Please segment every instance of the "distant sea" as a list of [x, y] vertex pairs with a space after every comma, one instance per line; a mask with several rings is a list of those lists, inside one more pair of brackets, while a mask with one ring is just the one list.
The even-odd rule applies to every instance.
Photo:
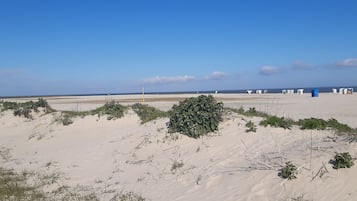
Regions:
[[[304, 93], [309, 93], [314, 89], [318, 89], [319, 93], [332, 93], [332, 89], [336, 89], [343, 88], [353, 88], [353, 92], [357, 92], [357, 86], [340, 86], [338, 87], [311, 87], [289, 88], [251, 88], [247, 89], [227, 90], [214, 90], [192, 91], [186, 91], [164, 92], [145, 92], [145, 94], [212, 94], [218, 92], [216, 93], [225, 94], [243, 94], [247, 93], [247, 90], [252, 90], [253, 95], [254, 94], [256, 90], [262, 90], [263, 92], [270, 93], [282, 93], [282, 90], [292, 90], [296, 93], [297, 89], [304, 89]], [[64, 94], [42, 95], [20, 96], [0, 96], [0, 98], [6, 98], [27, 97], [43, 97], [64, 96], [90, 96], [111, 95], [131, 95], [142, 94], [138, 92], [139, 93], [113, 93], [81, 94]]]

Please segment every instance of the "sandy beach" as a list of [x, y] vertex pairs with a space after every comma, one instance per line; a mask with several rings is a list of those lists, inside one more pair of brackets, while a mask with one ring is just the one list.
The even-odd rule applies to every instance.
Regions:
[[[167, 127], [168, 118], [162, 118], [141, 125], [139, 118], [132, 110], [128, 110], [123, 118], [112, 120], [96, 116], [77, 117], [72, 124], [65, 126], [55, 121], [60, 112], [48, 114], [35, 114], [33, 120], [13, 116], [12, 111], [5, 111], [0, 114], [0, 153], [8, 152], [8, 158], [0, 157], [1, 165], [20, 171], [25, 169], [42, 172], [58, 172], [62, 178], [59, 183], [73, 187], [86, 186], [103, 200], [109, 200], [115, 192], [131, 191], [143, 196], [146, 200], [159, 201], [195, 201], [199, 200], [214, 201], [220, 200], [225, 201], [278, 201], [298, 199], [318, 201], [357, 200], [357, 167], [335, 170], [329, 162], [336, 152], [350, 152], [353, 158], [357, 156], [357, 143], [351, 143], [343, 137], [336, 136], [333, 131], [302, 130], [297, 127], [287, 129], [258, 126], [256, 133], [246, 133], [246, 122], [251, 121], [258, 125], [262, 118], [258, 117], [248, 117], [233, 113], [225, 114], [217, 132], [198, 139], [193, 139], [180, 134], [168, 134]], [[223, 102], [225, 107], [248, 109], [252, 107], [259, 111], [296, 120], [313, 117], [326, 119], [335, 118], [340, 122], [357, 128], [357, 94], [343, 95], [322, 92], [318, 97], [312, 99], [310, 94], [301, 95], [293, 94], [212, 94], [216, 99]], [[198, 94], [173, 94], [169, 95], [123, 95], [48, 97], [46, 99], [51, 107], [59, 111], [86, 111], [94, 109], [112, 100], [125, 105], [143, 102], [167, 112], [173, 105], [186, 98], [198, 96]], [[298, 166], [297, 180], [286, 180], [278, 176], [279, 170], [289, 160]], [[5, 101], [20, 101], [37, 100], [37, 98], [13, 98]], [[180, 164], [178, 168], [173, 168], [173, 164]], [[327, 170], [322, 174], [323, 167]]]

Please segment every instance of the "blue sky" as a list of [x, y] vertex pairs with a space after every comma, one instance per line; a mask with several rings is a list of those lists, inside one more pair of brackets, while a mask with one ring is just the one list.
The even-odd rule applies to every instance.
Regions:
[[0, 0], [0, 96], [96, 93], [123, 93], [140, 92], [142, 87], [147, 91], [219, 90], [261, 88], [334, 86], [357, 86], [357, 0], [255, 0], [250, 1], [206, 0], [167, 0], [163, 1], [131, 0], [102, 1], [82, 0]]

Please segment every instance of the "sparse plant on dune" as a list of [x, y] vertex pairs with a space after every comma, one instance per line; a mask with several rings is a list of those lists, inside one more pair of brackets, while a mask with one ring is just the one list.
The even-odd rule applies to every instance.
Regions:
[[260, 125], [267, 126], [278, 127], [286, 129], [291, 129], [292, 125], [293, 125], [294, 121], [289, 119], [285, 119], [284, 117], [271, 116], [267, 116], [266, 119], [260, 122]]
[[297, 167], [293, 164], [291, 162], [287, 162], [286, 164], [281, 170], [280, 176], [283, 178], [291, 180], [291, 179], [295, 179], [296, 177], [297, 171]]
[[176, 172], [176, 171], [184, 166], [184, 163], [181, 161], [174, 161], [171, 167], [171, 171], [174, 175]]
[[246, 132], [256, 132], [257, 128], [255, 124], [251, 121], [248, 121], [246, 124], [247, 130], [246, 128]]

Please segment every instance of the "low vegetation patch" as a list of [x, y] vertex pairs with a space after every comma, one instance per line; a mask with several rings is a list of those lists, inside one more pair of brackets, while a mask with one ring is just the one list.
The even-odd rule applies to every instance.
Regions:
[[96, 115], [94, 114], [101, 115], [107, 115], [107, 119], [109, 120], [113, 119], [117, 119], [123, 117], [126, 109], [127, 109], [126, 107], [120, 104], [115, 102], [116, 101], [112, 101], [105, 104], [105, 105], [96, 109], [92, 111], [91, 110], [91, 114]]
[[211, 132], [217, 131], [219, 123], [222, 119], [223, 109], [223, 103], [215, 100], [213, 96], [200, 95], [200, 96], [193, 98], [189, 98], [185, 100], [180, 102], [178, 105], [174, 105], [169, 113], [170, 120], [168, 125], [170, 133], [179, 132], [193, 138], [198, 138], [201, 136]]
[[[83, 186], [79, 186], [74, 188], [67, 186], [59, 185], [57, 181], [61, 178], [57, 175], [59, 174], [42, 175], [40, 173], [23, 171], [24, 172], [18, 173], [11, 169], [0, 168], [0, 201], [101, 201], [97, 195], [91, 188]], [[145, 198], [133, 192], [126, 192], [122, 191], [114, 195], [109, 201], [145, 201]], [[49, 191], [43, 189], [54, 189]], [[57, 185], [57, 188], [51, 188]]]
[[311, 118], [301, 119], [296, 121], [282, 117], [273, 116], [263, 112], [258, 111], [253, 107], [245, 111], [242, 107], [238, 109], [234, 108], [225, 108], [225, 111], [234, 112], [245, 116], [252, 117], [262, 117], [265, 119], [260, 122], [260, 125], [265, 126], [280, 127], [286, 129], [291, 129], [295, 125], [299, 126], [303, 130], [307, 129], [308, 130], [321, 130], [330, 129], [336, 131], [336, 133], [340, 135], [347, 134], [351, 141], [357, 141], [357, 128], [352, 128], [345, 124], [338, 122], [336, 119], [332, 118], [326, 121], [327, 120], [316, 118]]
[[292, 125], [293, 125], [294, 121], [289, 119], [285, 119], [284, 117], [271, 116], [267, 116], [266, 119], [260, 122], [260, 125], [267, 127], [268, 125], [272, 127], [278, 127], [286, 129], [291, 129]]
[[150, 121], [154, 120], [158, 118], [167, 117], [168, 115], [168, 113], [155, 108], [150, 106], [138, 103], [137, 103], [133, 105], [132, 108], [137, 115], [138, 115], [141, 120], [142, 125], [143, 124]]
[[297, 123], [300, 127], [302, 129], [307, 129], [324, 130], [329, 128], [330, 129], [334, 130], [339, 134], [348, 134], [356, 136], [357, 134], [357, 129], [354, 129], [345, 124], [338, 122], [336, 119], [332, 118], [328, 120], [327, 121], [323, 119], [313, 118], [309, 118], [307, 119], [303, 119], [298, 121]]
[[297, 174], [297, 167], [293, 164], [291, 162], [287, 162], [286, 164], [281, 170], [280, 176], [283, 178], [291, 180], [291, 179], [295, 179]]
[[88, 111], [64, 111], [62, 112], [62, 116], [56, 120], [60, 122], [64, 125], [68, 125], [73, 123], [73, 118], [78, 117], [83, 117], [89, 115], [96, 115], [100, 116], [107, 115], [107, 119], [109, 120], [116, 119], [123, 117], [127, 108], [127, 107], [115, 102], [116, 101], [111, 101], [100, 107], [94, 110]]
[[113, 198], [109, 200], [112, 201], [145, 201], [146, 199], [142, 197], [143, 196], [137, 194], [133, 192], [121, 192], [123, 193], [119, 193], [113, 197]]
[[345, 153], [336, 153], [336, 154], [333, 161], [331, 162], [335, 165], [333, 167], [334, 169], [345, 168], [349, 168], [353, 166], [354, 164], [352, 156], [347, 152], [343, 152]]
[[252, 107], [247, 110], [243, 110], [245, 109], [242, 107], [238, 108], [240, 109], [232, 108], [225, 108], [226, 111], [229, 111], [246, 116], [251, 117], [267, 117], [270, 115], [264, 112], [258, 111], [257, 111], [255, 107]]
[[322, 119], [312, 118], [307, 118], [309, 119], [305, 119], [299, 120], [297, 124], [301, 126], [300, 128], [302, 129], [317, 130], [325, 130], [328, 125], [326, 121]]
[[30, 101], [22, 103], [13, 102], [5, 101], [0, 102], [1, 107], [0, 108], [1, 111], [11, 110], [15, 111], [12, 113], [16, 116], [24, 117], [30, 119], [32, 119], [32, 111], [37, 112], [39, 112], [39, 108], [43, 108], [43, 111], [47, 113], [54, 112], [55, 110], [51, 108], [47, 102], [47, 101], [42, 98], [39, 98], [36, 102], [32, 101]]
[[0, 169], [0, 200], [23, 200], [30, 201], [41, 200], [45, 200], [45, 193], [39, 190], [39, 186], [32, 184], [34, 185], [32, 185], [27, 182], [28, 178], [28, 173], [24, 172], [21, 174], [16, 173], [12, 170], [1, 168]]

